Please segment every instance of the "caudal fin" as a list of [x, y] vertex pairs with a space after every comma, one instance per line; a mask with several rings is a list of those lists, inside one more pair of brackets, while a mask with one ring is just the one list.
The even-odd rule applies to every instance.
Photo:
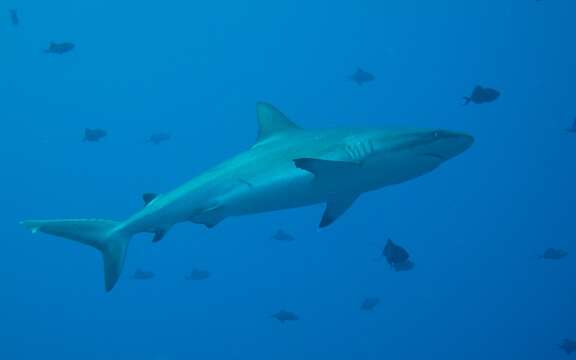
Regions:
[[101, 251], [103, 258], [105, 277], [105, 283], [106, 291], [111, 291], [119, 279], [124, 263], [127, 249], [131, 234], [124, 234], [120, 229], [120, 222], [97, 219], [67, 219], [65, 220], [32, 220], [22, 221], [21, 224], [34, 233], [40, 232], [68, 239], [77, 241], [95, 248]]

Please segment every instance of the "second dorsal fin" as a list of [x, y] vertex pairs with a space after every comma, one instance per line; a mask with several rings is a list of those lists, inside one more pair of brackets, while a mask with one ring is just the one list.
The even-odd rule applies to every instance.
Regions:
[[257, 116], [259, 129], [258, 134], [257, 142], [263, 141], [273, 136], [286, 132], [299, 129], [301, 128], [290, 120], [281, 112], [273, 106], [267, 103], [259, 102], [257, 105]]
[[146, 206], [152, 202], [152, 201], [158, 197], [158, 194], [152, 193], [144, 193], [142, 196], [143, 202], [144, 200], [145, 206]]

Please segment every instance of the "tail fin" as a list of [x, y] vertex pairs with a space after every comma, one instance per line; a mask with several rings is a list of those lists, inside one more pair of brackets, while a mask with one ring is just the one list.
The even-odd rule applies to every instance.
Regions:
[[34, 233], [39, 231], [48, 234], [76, 241], [93, 247], [101, 251], [103, 257], [105, 276], [105, 283], [106, 291], [111, 291], [119, 279], [123, 267], [127, 249], [131, 234], [123, 234], [119, 228], [120, 222], [97, 219], [70, 219], [66, 220], [35, 220], [23, 221], [20, 223]]

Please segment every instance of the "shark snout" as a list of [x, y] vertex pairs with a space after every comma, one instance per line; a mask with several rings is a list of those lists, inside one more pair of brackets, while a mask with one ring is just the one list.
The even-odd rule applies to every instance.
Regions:
[[427, 133], [425, 143], [422, 148], [423, 154], [437, 159], [441, 161], [445, 161], [458, 155], [470, 148], [474, 142], [474, 137], [466, 133], [443, 130], [436, 130]]
[[475, 140], [473, 136], [469, 134], [460, 132], [451, 132], [452, 136], [457, 143], [462, 147], [462, 151], [466, 150], [472, 146]]

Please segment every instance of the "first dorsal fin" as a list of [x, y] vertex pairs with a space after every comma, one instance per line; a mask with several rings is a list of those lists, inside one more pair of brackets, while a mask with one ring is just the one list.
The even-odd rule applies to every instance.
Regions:
[[280, 133], [299, 129], [301, 128], [286, 117], [286, 116], [273, 106], [267, 103], [259, 102], [257, 105], [257, 116], [259, 128], [257, 142], [260, 142]]

